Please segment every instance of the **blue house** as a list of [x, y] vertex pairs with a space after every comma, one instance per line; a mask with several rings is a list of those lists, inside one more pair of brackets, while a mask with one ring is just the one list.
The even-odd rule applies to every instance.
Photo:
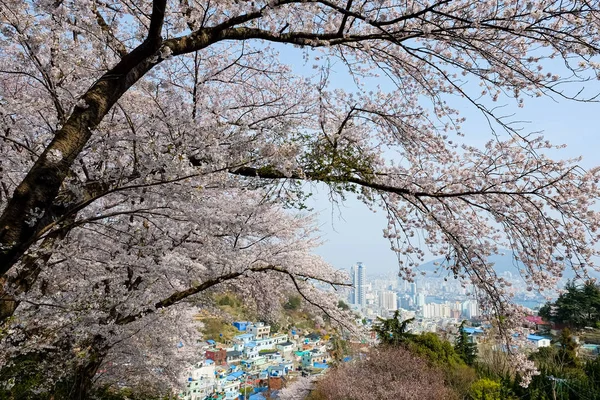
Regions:
[[468, 336], [471, 343], [477, 343], [477, 338], [483, 335], [484, 331], [483, 330], [479, 328], [469, 327], [463, 327], [464, 331]]
[[236, 371], [238, 372], [234, 372], [228, 375], [227, 375], [226, 379], [229, 381], [233, 381], [238, 379], [242, 377], [244, 374], [244, 372], [240, 371]]
[[551, 339], [549, 338], [531, 334], [527, 335], [527, 340], [534, 344], [537, 348], [544, 347], [549, 347], [551, 344]]
[[238, 329], [240, 331], [246, 331], [247, 327], [252, 323], [248, 321], [236, 321], [231, 324]]

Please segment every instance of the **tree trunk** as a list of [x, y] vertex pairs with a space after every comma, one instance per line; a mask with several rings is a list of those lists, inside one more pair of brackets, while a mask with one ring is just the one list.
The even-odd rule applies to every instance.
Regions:
[[74, 222], [76, 214], [72, 214], [65, 222], [63, 226], [47, 235], [40, 245], [41, 255], [34, 256], [28, 255], [24, 256], [21, 261], [21, 266], [17, 274], [8, 278], [0, 277], [0, 327], [9, 318], [13, 315], [20, 303], [17, 297], [22, 294], [28, 292], [34, 285], [42, 269], [48, 262], [57, 243], [64, 239], [69, 231], [69, 229], [65, 227]]
[[12, 266], [16, 264], [31, 245], [38, 239], [37, 235], [43, 227], [61, 216], [53, 206], [53, 202], [74, 161], [89, 140], [94, 129], [123, 94], [158, 62], [151, 57], [159, 50], [162, 41], [160, 37], [153, 40], [147, 40], [126, 56], [113, 68], [105, 74], [85, 93], [63, 127], [56, 132], [54, 137], [23, 180], [17, 187], [0, 218], [0, 276], [4, 275]]
[[88, 399], [89, 393], [92, 388], [95, 375], [103, 361], [107, 351], [103, 344], [104, 340], [101, 336], [94, 337], [92, 345], [90, 347], [88, 359], [82, 364], [77, 367], [74, 372], [72, 389], [69, 394], [69, 400], [84, 400]]

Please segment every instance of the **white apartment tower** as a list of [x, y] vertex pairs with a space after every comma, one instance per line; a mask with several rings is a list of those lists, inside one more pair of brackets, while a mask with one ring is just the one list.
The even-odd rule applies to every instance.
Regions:
[[366, 303], [366, 288], [367, 284], [366, 279], [366, 268], [362, 262], [358, 262], [358, 263], [351, 267], [352, 286], [351, 299], [350, 299], [352, 304], [362, 306], [360, 307], [365, 307]]
[[397, 296], [395, 292], [387, 290], [382, 290], [379, 294], [379, 303], [380, 307], [384, 309], [389, 311], [393, 311], [397, 310]]

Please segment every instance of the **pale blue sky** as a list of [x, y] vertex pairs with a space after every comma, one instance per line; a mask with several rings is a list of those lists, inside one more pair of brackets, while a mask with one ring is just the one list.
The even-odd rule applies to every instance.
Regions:
[[[319, 214], [322, 236], [325, 242], [316, 252], [335, 267], [347, 269], [357, 261], [362, 261], [367, 265], [369, 273], [392, 272], [397, 270], [397, 260], [395, 254], [390, 250], [388, 241], [382, 237], [382, 230], [387, 224], [383, 213], [374, 213], [356, 199], [350, 198], [338, 207], [330, 205], [327, 191], [321, 188], [309, 203]], [[600, 165], [600, 130], [599, 125], [600, 103], [583, 103], [565, 100], [555, 101], [549, 98], [543, 97], [530, 99], [526, 98], [525, 108], [511, 107], [516, 114], [511, 120], [530, 121], [524, 125], [526, 132], [542, 131], [545, 137], [553, 143], [568, 145], [554, 154], [554, 158], [561, 159], [583, 156], [582, 166], [587, 168]], [[476, 145], [484, 143], [491, 138], [490, 130], [480, 113], [465, 105], [460, 104], [461, 112], [467, 119], [465, 126], [465, 143]], [[281, 53], [289, 62], [294, 60], [294, 67], [307, 72], [310, 66], [303, 66], [299, 57], [287, 49]], [[348, 78], [338, 68], [338, 76], [333, 76], [334, 86], [344, 86]], [[586, 93], [600, 92], [600, 84], [596, 80], [584, 86]], [[385, 90], [385, 81], [379, 83]]]

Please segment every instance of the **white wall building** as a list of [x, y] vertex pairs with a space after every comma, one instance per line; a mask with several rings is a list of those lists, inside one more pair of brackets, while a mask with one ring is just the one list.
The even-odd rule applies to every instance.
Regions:
[[548, 338], [536, 335], [531, 334], [527, 336], [527, 340], [531, 343], [535, 345], [536, 348], [547, 347], [551, 346], [551, 340]]
[[416, 306], [419, 308], [421, 308], [425, 306], [425, 302], [426, 298], [425, 293], [421, 292], [416, 295]]
[[468, 300], [462, 303], [462, 313], [464, 317], [468, 318], [472, 318], [480, 315], [478, 304], [476, 300]]
[[257, 322], [257, 323], [251, 325], [247, 328], [247, 332], [253, 335], [255, 339], [262, 339], [268, 337], [270, 334], [270, 326], [265, 324], [261, 322]]
[[217, 382], [215, 376], [215, 363], [211, 360], [205, 360], [195, 365], [192, 369], [183, 396], [183, 400], [204, 400], [206, 396], [210, 395], [216, 388]]
[[422, 309], [423, 317], [426, 318], [451, 318], [451, 312], [450, 314], [451, 309], [448, 304], [443, 304], [432, 303], [428, 304], [425, 304]]
[[397, 310], [397, 293], [387, 290], [382, 290], [379, 294], [379, 304], [381, 308], [389, 311], [393, 311]]

